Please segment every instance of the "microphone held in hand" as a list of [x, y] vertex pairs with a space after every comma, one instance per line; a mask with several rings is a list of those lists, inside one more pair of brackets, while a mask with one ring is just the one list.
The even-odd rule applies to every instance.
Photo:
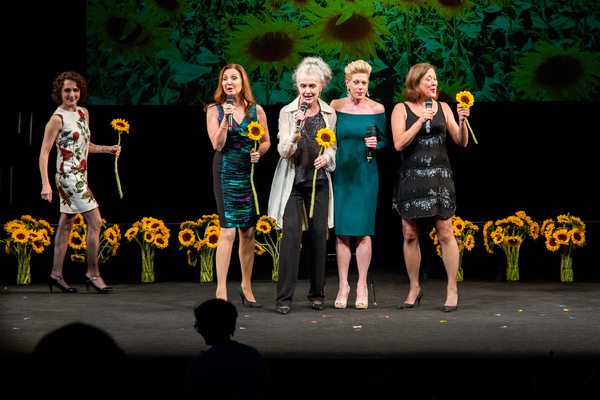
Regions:
[[[432, 100], [429, 96], [426, 100], [426, 109], [431, 109], [432, 107]], [[431, 129], [431, 120], [427, 120], [426, 123], [425, 130], [426, 128], [426, 133], [430, 133]]]
[[[371, 125], [367, 126], [367, 138], [369, 138], [373, 136], [373, 126], [369, 126]], [[367, 159], [370, 164], [372, 157], [372, 149], [369, 147], [367, 147]]]
[[[297, 122], [296, 131], [297, 135], [299, 133], [303, 125], [303, 121], [298, 120]], [[305, 102], [303, 102], [300, 107], [300, 111], [303, 113], [305, 113], [308, 107], [308, 104]]]
[[[233, 116], [232, 114], [228, 114], [227, 119], [228, 117], [228, 127], [229, 131], [231, 131], [233, 126]], [[227, 95], [226, 97], [226, 101], [228, 105], [233, 105], [233, 99], [232, 95]]]

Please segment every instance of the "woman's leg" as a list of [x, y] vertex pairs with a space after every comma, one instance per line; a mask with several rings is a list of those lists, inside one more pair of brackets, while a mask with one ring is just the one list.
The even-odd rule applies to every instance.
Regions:
[[453, 306], [458, 304], [457, 277], [459, 258], [459, 252], [458, 245], [454, 236], [453, 226], [451, 218], [446, 219], [436, 218], [435, 225], [442, 252], [442, 258], [447, 274], [448, 283], [447, 284], [447, 295], [445, 305]]
[[404, 303], [414, 304], [420, 291], [419, 276], [421, 257], [419, 241], [419, 233], [420, 229], [418, 220], [413, 219], [411, 220], [402, 220], [403, 238], [403, 249], [405, 262], [410, 283], [409, 293]]
[[247, 227], [245, 228], [239, 228], [239, 235], [240, 239], [239, 244], [239, 254], [241, 269], [242, 280], [241, 284], [244, 295], [249, 302], [256, 302], [251, 287], [251, 277], [253, 268], [255, 244], [255, 231], [254, 227]]
[[85, 275], [89, 278], [95, 278], [94, 282], [97, 287], [102, 288], [107, 286], [101, 277], [98, 264], [98, 259], [100, 236], [102, 225], [102, 220], [99, 208], [97, 208], [82, 214], [87, 224], [87, 236], [86, 240], [87, 252], [87, 262], [88, 268]]
[[63, 275], [63, 266], [68, 246], [69, 237], [73, 224], [75, 214], [67, 214], [61, 213], [58, 226], [56, 230], [53, 261], [53, 267], [50, 276], [55, 279], [60, 280], [60, 284], [68, 288], [69, 286], [64, 282]]
[[350, 237], [338, 235], [336, 238], [336, 254], [339, 279], [339, 287], [337, 296], [335, 302], [335, 306], [339, 308], [343, 307], [347, 301], [349, 289], [348, 277], [349, 265], [351, 260]]
[[[327, 238], [328, 230], [329, 189], [328, 182], [324, 180], [315, 186], [315, 200], [313, 217], [308, 220], [313, 259], [309, 271], [310, 286], [308, 299], [315, 304], [322, 304], [324, 299], [324, 294], [326, 279]], [[312, 192], [312, 186], [303, 187], [304, 201], [308, 210], [310, 208]]]
[[216, 298], [228, 300], [226, 284], [232, 249], [236, 233], [236, 228], [228, 228], [222, 227], [220, 230], [219, 244], [216, 251], [216, 267], [217, 283]]
[[368, 302], [368, 295], [367, 276], [372, 254], [372, 244], [370, 236], [358, 236], [357, 239], [356, 256], [358, 269], [358, 273], [357, 296], [356, 301], [357, 305], [366, 305]]
[[294, 186], [287, 203], [284, 211], [282, 227], [283, 228], [280, 251], [280, 262], [277, 286], [277, 292], [276, 303], [277, 307], [290, 307], [297, 282], [299, 269], [300, 249], [302, 238], [302, 209], [303, 199]]

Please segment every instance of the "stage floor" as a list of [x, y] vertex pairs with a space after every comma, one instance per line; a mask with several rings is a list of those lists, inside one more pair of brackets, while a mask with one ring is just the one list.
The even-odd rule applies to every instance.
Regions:
[[[284, 316], [275, 312], [275, 283], [262, 281], [253, 282], [255, 297], [264, 306], [260, 309], [242, 307], [237, 291], [239, 280], [228, 284], [230, 300], [238, 307], [239, 316], [234, 339], [257, 348], [265, 358], [274, 359], [307, 358], [392, 358], [501, 357], [505, 358], [540, 357], [551, 351], [562, 357], [596, 357], [600, 355], [600, 294], [598, 283], [523, 282], [467, 281], [459, 283], [460, 302], [458, 311], [444, 314], [445, 284], [442, 280], [422, 280], [424, 296], [421, 305], [413, 309], [398, 310], [396, 306], [405, 300], [408, 284], [405, 277], [389, 274], [375, 275], [376, 306], [371, 293], [369, 307], [366, 311], [353, 308], [356, 286], [352, 286], [348, 309], [338, 310], [333, 307], [337, 289], [337, 277], [328, 277], [325, 310], [314, 311], [305, 297], [308, 291], [308, 281], [299, 281], [291, 312]], [[3, 354], [30, 355], [39, 340], [48, 332], [75, 321], [91, 324], [108, 332], [128, 355], [147, 357], [192, 357], [207, 347], [193, 328], [194, 318], [192, 311], [195, 303], [214, 297], [215, 284], [202, 284], [194, 282], [160, 282], [152, 284], [117, 284], [115, 293], [106, 294], [88, 293], [83, 285], [72, 282], [81, 292], [76, 294], [50, 293], [45, 283], [26, 286], [4, 286], [0, 288], [0, 336]]]

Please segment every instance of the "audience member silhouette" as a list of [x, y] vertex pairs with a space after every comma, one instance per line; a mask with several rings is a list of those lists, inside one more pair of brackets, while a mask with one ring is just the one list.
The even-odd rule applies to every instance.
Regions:
[[72, 323], [54, 331], [43, 337], [37, 345], [33, 353], [33, 374], [35, 383], [28, 392], [33, 400], [49, 396], [63, 397], [82, 396], [88, 399], [120, 399], [145, 398], [141, 380], [129, 359], [123, 351], [107, 333], [95, 327], [80, 323]]
[[190, 362], [187, 371], [184, 386], [184, 398], [233, 399], [271, 399], [270, 379], [267, 368], [260, 354], [256, 349], [233, 340], [238, 313], [234, 305], [227, 301], [215, 298], [204, 302], [194, 308], [196, 321], [195, 328], [203, 337], [205, 341], [211, 348], [197, 356]]

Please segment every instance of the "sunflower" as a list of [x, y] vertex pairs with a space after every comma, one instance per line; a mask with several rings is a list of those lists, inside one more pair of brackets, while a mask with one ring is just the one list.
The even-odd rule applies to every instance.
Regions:
[[248, 126], [248, 136], [251, 140], [256, 141], [260, 141], [263, 136], [265, 132], [264, 129], [261, 124], [256, 121], [252, 121]]
[[551, 251], [555, 251], [559, 249], [560, 247], [560, 245], [557, 241], [555, 237], [551, 236], [547, 236], [546, 245], [547, 249]]
[[144, 233], [144, 240], [148, 243], [152, 244], [153, 243], [155, 238], [155, 234], [153, 232], [147, 231], [145, 232]]
[[255, 242], [255, 253], [258, 255], [263, 255], [266, 251], [260, 244]]
[[473, 7], [475, 4], [474, 2], [467, 0], [432, 0], [430, 4], [438, 15], [439, 15], [448, 21], [454, 17], [460, 16], [464, 17], [467, 10]]
[[474, 248], [475, 243], [475, 239], [473, 235], [467, 235], [467, 237], [464, 244], [466, 249], [470, 251]]
[[13, 220], [6, 223], [5, 222], [4, 228], [7, 232], [11, 233], [19, 229], [25, 229], [26, 225], [21, 221], [17, 220]]
[[189, 229], [193, 228], [198, 225], [200, 225], [202, 224], [199, 219], [198, 223], [197, 223], [193, 221], [185, 221], [180, 224], [180, 229], [184, 229], [189, 228]]
[[24, 228], [19, 228], [13, 231], [11, 236], [14, 241], [18, 243], [27, 243], [27, 242], [29, 238], [29, 231]]
[[439, 242], [436, 230], [437, 229], [433, 228], [429, 235], [432, 240], [434, 245], [437, 245]]
[[226, 39], [229, 43], [223, 50], [238, 61], [250, 73], [258, 68], [262, 76], [269, 73], [271, 69], [275, 69], [279, 77], [284, 67], [290, 69], [299, 63], [299, 53], [308, 53], [313, 51], [305, 45], [303, 29], [299, 29], [299, 19], [291, 23], [283, 19], [273, 21], [268, 15], [264, 14], [265, 22], [253, 15], [248, 15], [245, 21], [246, 25], [236, 25], [237, 32], [230, 32], [231, 37]]
[[42, 237], [42, 241], [45, 246], [49, 246], [51, 244], [51, 240], [47, 230], [46, 229], [42, 229], [40, 232]]
[[490, 235], [494, 243], [494, 244], [498, 245], [505, 241], [505, 237], [503, 231], [501, 228], [497, 228], [494, 232], [490, 233], [492, 234]]
[[42, 253], [45, 247], [41, 241], [36, 241], [32, 242], [32, 247], [34, 251], [38, 254]]
[[84, 263], [86, 258], [85, 255], [81, 254], [72, 254], [71, 256], [71, 260], [74, 262], [80, 263]]
[[519, 59], [519, 65], [515, 66], [515, 71], [511, 73], [513, 77], [513, 83], [518, 92], [524, 92], [523, 98], [535, 100], [554, 100], [558, 101], [567, 100], [576, 101], [588, 99], [600, 82], [600, 64], [598, 60], [600, 53], [593, 53], [585, 51], [580, 51], [581, 41], [577, 41], [573, 46], [566, 48], [561, 46], [556, 47], [546, 42], [541, 42], [536, 45], [533, 52], [526, 53]]
[[569, 233], [566, 229], [562, 228], [561, 229], [557, 229], [552, 235], [556, 240], [559, 245], [562, 244], [568, 244], [570, 237]]
[[562, 223], [570, 223], [569, 217], [566, 215], [559, 215], [557, 218], [557, 222]]
[[86, 243], [86, 234], [83, 235], [83, 238], [77, 231], [73, 230], [72, 230], [69, 236], [69, 246], [74, 249], [76, 250], [85, 249], [87, 248]]
[[99, 50], [110, 49], [110, 64], [116, 61], [118, 56], [122, 56], [124, 64], [134, 63], [138, 56], [152, 57], [156, 55], [158, 48], [168, 51], [172, 48], [169, 38], [171, 34], [169, 28], [160, 27], [160, 16], [154, 14], [147, 9], [140, 12], [137, 8], [137, 2], [133, 0], [127, 1], [121, 9], [114, 0], [107, 0], [103, 2], [92, 2], [86, 7], [88, 26], [87, 30], [92, 35], [97, 35], [100, 41]]
[[436, 248], [437, 255], [441, 258], [442, 256], [443, 258], [442, 254], [441, 245], [437, 245]]
[[316, 139], [317, 143], [325, 148], [328, 148], [332, 146], [336, 139], [336, 137], [333, 131], [327, 128], [322, 128], [317, 132]]
[[155, 236], [154, 244], [158, 247], [156, 248], [162, 249], [166, 248], [168, 245], [168, 239], [163, 236], [159, 234]]
[[213, 231], [214, 232], [207, 233], [206, 239], [206, 245], [211, 248], [216, 248], [218, 245], [219, 240], [219, 236], [218, 233]]
[[190, 229], [184, 229], [179, 232], [179, 241], [183, 246], [188, 247], [193, 244], [196, 239], [195, 236], [194, 232]]
[[506, 238], [505, 236], [504, 243], [509, 247], [519, 247], [522, 243], [522, 238], [518, 236], [507, 236]]
[[129, 132], [130, 126], [128, 122], [126, 120], [122, 119], [115, 119], [111, 122], [111, 126], [116, 130], [120, 132], [130, 133]]
[[103, 235], [106, 240], [112, 245], [116, 244], [118, 241], [118, 237], [116, 232], [112, 227], [105, 230]]
[[585, 232], [579, 228], [575, 228], [569, 232], [569, 234], [571, 238], [573, 244], [577, 246], [582, 246], [585, 242]]
[[350, 61], [359, 58], [364, 59], [377, 58], [375, 44], [384, 49], [384, 44], [380, 35], [392, 36], [391, 32], [386, 28], [386, 18], [382, 16], [374, 16], [376, 10], [373, 2], [357, 2], [351, 5], [341, 5], [329, 0], [327, 0], [327, 8], [315, 4], [310, 6], [303, 15], [314, 23], [307, 28], [307, 33], [313, 36], [312, 40], [317, 44], [316, 51], [320, 51], [326, 54], [333, 54], [340, 52], [339, 61], [342, 62], [347, 55]]
[[127, 230], [125, 234], [125, 236], [129, 243], [139, 232], [139, 227], [137, 226], [133, 226]]
[[456, 96], [456, 101], [461, 104], [459, 105], [463, 108], [470, 108], [474, 103], [474, 98], [472, 94], [470, 92], [466, 91], [461, 91], [463, 92], [459, 92]]
[[192, 5], [190, 4], [193, 0], [152, 0], [145, 2], [152, 14], [162, 15], [167, 18], [171, 20], [177, 20], [182, 18], [184, 14], [188, 13], [192, 11]]
[[73, 228], [79, 227], [80, 226], [85, 225], [85, 220], [82, 214], [76, 214], [74, 218], [73, 219]]
[[112, 251], [111, 256], [115, 256], [117, 251], [119, 248], [121, 244], [122, 243], [117, 243], [113, 246], [113, 250]]
[[259, 221], [256, 226], [256, 230], [260, 232], [265, 235], [270, 233], [272, 229], [272, 226], [267, 221], [263, 220], [261, 221]]

